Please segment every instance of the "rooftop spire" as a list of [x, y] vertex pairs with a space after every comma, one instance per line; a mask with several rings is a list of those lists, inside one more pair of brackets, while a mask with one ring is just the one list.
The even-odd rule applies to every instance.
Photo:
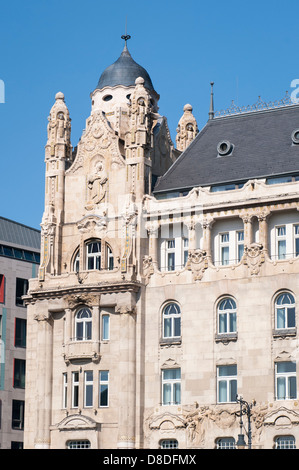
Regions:
[[212, 82], [210, 83], [211, 87], [210, 103], [209, 118], [209, 119], [213, 119], [214, 117], [214, 100], [213, 96], [214, 96], [213, 92], [213, 88], [214, 82]]
[[126, 35], [122, 35], [121, 38], [122, 39], [126, 42], [125, 43], [124, 50], [127, 50], [127, 39], [128, 41], [131, 37], [131, 36], [127, 34], [127, 16], [126, 18], [125, 34]]

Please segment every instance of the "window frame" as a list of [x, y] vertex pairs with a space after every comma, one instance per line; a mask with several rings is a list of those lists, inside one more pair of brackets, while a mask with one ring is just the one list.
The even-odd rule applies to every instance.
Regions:
[[[75, 317], [75, 341], [91, 341], [92, 339], [92, 310], [85, 306], [81, 306], [76, 312]], [[78, 317], [81, 312], [82, 312], [85, 311], [90, 315], [88, 317], [84, 317], [80, 318]], [[79, 330], [79, 328], [82, 323], [82, 337], [78, 334]]]
[[[99, 408], [108, 408], [109, 406], [109, 381], [110, 375], [109, 370], [103, 370], [99, 371]], [[107, 375], [107, 379], [103, 378], [102, 374], [106, 373]], [[103, 398], [105, 392], [106, 397], [105, 400]]]
[[[217, 403], [235, 403], [236, 401], [238, 381], [237, 378], [237, 364], [227, 364], [225, 365], [218, 365], [217, 368]], [[221, 375], [219, 374], [220, 370], [225, 368], [235, 368], [236, 372], [235, 374], [225, 374]], [[224, 382], [226, 384], [225, 388], [226, 400], [219, 399], [222, 392], [220, 389], [220, 382]], [[235, 383], [234, 387], [235, 389], [235, 394], [233, 388], [233, 383]], [[233, 395], [235, 396], [233, 400]]]
[[[170, 369], [162, 369], [161, 373], [162, 397], [162, 401], [161, 399], [162, 406], [181, 405], [181, 368], [172, 368]], [[178, 375], [178, 377], [173, 377], [165, 378], [165, 374], [171, 372], [176, 372]], [[170, 401], [165, 402], [165, 394], [168, 393], [165, 387], [169, 388], [170, 394]], [[180, 395], [179, 396], [179, 401], [176, 400], [176, 394]]]
[[[176, 302], [167, 302], [162, 309], [162, 340], [181, 339], [181, 310], [179, 304]], [[171, 307], [174, 307], [176, 311], [175, 313], [165, 313], [166, 311], [171, 309]], [[170, 334], [166, 335], [166, 331], [169, 327]], [[175, 334], [177, 327], [179, 330], [179, 335]], [[169, 325], [170, 326], [166, 327], [166, 321], [169, 320]]]
[[[292, 435], [281, 435], [275, 437], [275, 449], [296, 449], [296, 440], [294, 436]], [[285, 443], [281, 446], [278, 441], [284, 442], [291, 442], [293, 443], [289, 446], [285, 446]], [[290, 439], [287, 439], [288, 438]]]
[[[230, 296], [225, 296], [218, 301], [217, 306], [217, 334], [221, 336], [235, 334], [237, 333], [237, 306], [236, 302], [234, 298]], [[220, 311], [220, 308], [223, 303], [228, 301], [234, 303], [234, 308], [229, 309], [229, 308], [224, 309]], [[220, 318], [221, 315], [224, 316], [225, 330], [220, 332], [222, 322]], [[230, 326], [235, 325], [234, 329]]]
[[[85, 370], [84, 373], [84, 408], [92, 408], [93, 406], [93, 389], [94, 383], [93, 374], [93, 370]], [[89, 378], [88, 376], [89, 373]]]
[[[295, 330], [296, 326], [296, 301], [294, 295], [289, 291], [281, 291], [275, 296], [274, 303], [275, 326], [275, 331], [280, 331]], [[286, 303], [278, 304], [279, 299], [283, 296], [288, 296], [292, 298], [293, 302], [291, 303]], [[291, 317], [290, 319], [291, 312], [288, 311], [294, 309], [294, 314], [293, 312], [294, 317], [293, 326], [291, 326]], [[278, 317], [279, 313], [278, 310], [284, 310], [283, 317], [280, 321]], [[284, 324], [286, 326], [278, 326], [281, 320]]]
[[[275, 363], [275, 401], [290, 400], [297, 400], [297, 366], [296, 361], [279, 361]], [[295, 369], [296, 370], [290, 371], [286, 371], [278, 372], [278, 366], [281, 366], [283, 364], [293, 364]], [[278, 384], [279, 379], [283, 379], [284, 385], [283, 383], [285, 393], [283, 397], [278, 396], [279, 385]], [[295, 386], [295, 396], [291, 396], [291, 391], [292, 385]], [[291, 379], [296, 379], [292, 381]]]

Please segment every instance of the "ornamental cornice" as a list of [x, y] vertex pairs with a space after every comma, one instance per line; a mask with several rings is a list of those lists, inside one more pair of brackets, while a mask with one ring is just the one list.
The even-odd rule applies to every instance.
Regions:
[[41, 300], [59, 298], [59, 299], [68, 298], [68, 296], [78, 297], [104, 294], [132, 292], [131, 293], [139, 291], [141, 283], [137, 281], [125, 281], [113, 282], [101, 282], [77, 286], [76, 285], [65, 287], [59, 286], [52, 289], [47, 289], [43, 288], [30, 291], [25, 300], [27, 305]]

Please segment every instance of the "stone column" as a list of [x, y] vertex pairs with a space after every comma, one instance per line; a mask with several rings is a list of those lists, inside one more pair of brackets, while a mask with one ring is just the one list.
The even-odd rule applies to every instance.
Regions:
[[53, 354], [52, 350], [53, 346], [53, 321], [49, 312], [36, 315], [35, 319], [38, 323], [36, 367], [37, 371], [36, 382], [36, 400], [37, 404], [36, 408], [37, 412], [35, 442], [35, 448], [49, 449], [51, 444], [50, 439], [51, 414], [52, 410], [52, 364]]
[[252, 219], [252, 215], [245, 214], [247, 215], [240, 215], [241, 219], [242, 218], [244, 226], [244, 246], [248, 246], [249, 247], [253, 242], [253, 234]]
[[116, 312], [120, 313], [120, 330], [121, 336], [119, 339], [119, 391], [118, 395], [119, 405], [118, 440], [117, 448], [121, 449], [131, 449], [135, 448], [136, 417], [136, 313], [135, 308], [127, 306], [117, 307]]
[[158, 221], [153, 222], [151, 221], [146, 224], [146, 229], [148, 233], [149, 237], [149, 255], [152, 259], [152, 263], [156, 265], [158, 264], [158, 237], [159, 225]]
[[212, 261], [212, 245], [211, 247], [212, 240], [211, 236], [212, 226], [215, 221], [214, 219], [210, 218], [209, 219], [205, 219], [202, 221], [203, 237], [203, 246], [202, 250], [206, 252], [206, 256], [209, 261]]
[[265, 255], [269, 257], [268, 244], [268, 216], [270, 215], [270, 211], [264, 210], [257, 214], [257, 216], [259, 223], [259, 242], [262, 246], [263, 248], [262, 249]]

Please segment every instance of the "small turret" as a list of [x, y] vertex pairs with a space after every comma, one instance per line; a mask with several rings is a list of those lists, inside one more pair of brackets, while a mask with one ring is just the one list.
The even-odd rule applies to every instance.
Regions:
[[198, 132], [198, 128], [196, 120], [192, 113], [193, 107], [189, 104], [184, 105], [184, 113], [179, 121], [177, 129], [176, 144], [178, 150], [183, 151], [187, 148], [196, 136]]

